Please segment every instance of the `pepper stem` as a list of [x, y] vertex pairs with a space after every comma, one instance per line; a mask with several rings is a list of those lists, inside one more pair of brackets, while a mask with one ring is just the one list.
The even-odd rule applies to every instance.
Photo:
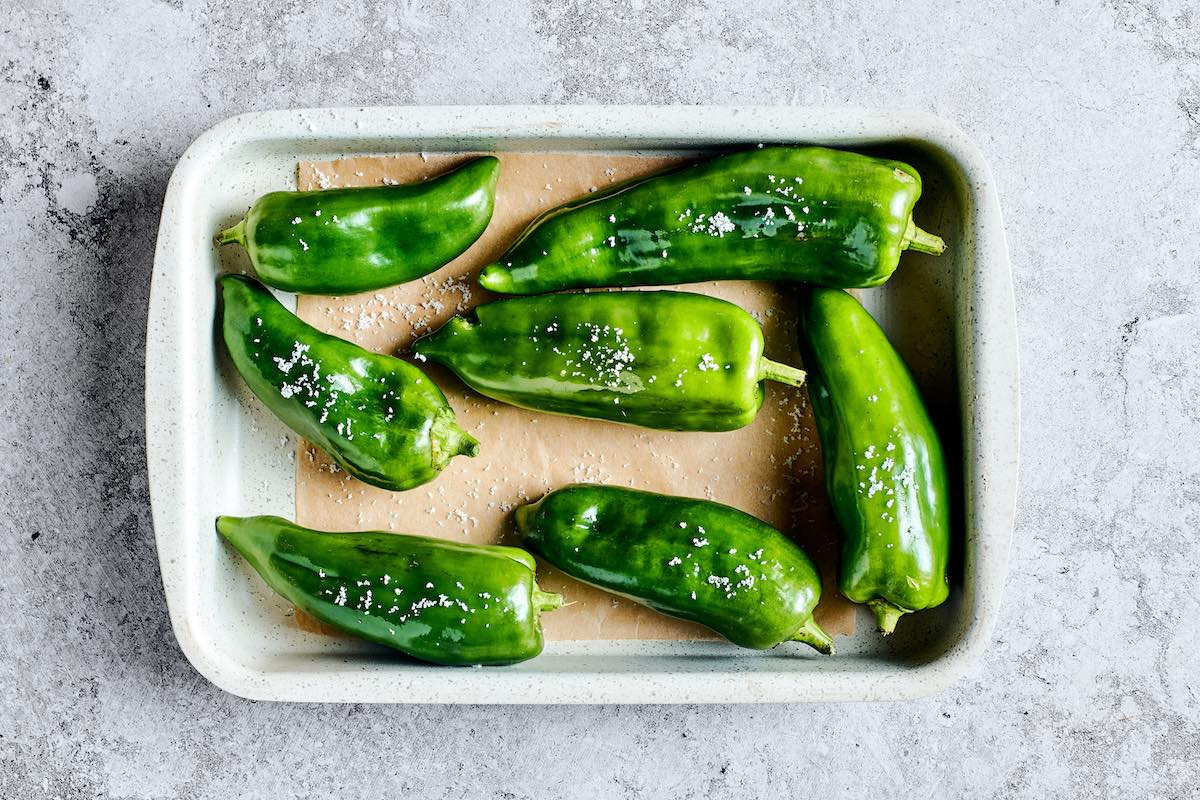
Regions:
[[811, 616], [807, 621], [792, 638], [792, 640], [808, 644], [822, 654], [832, 656], [836, 652], [832, 637], [823, 630]]
[[933, 255], [941, 255], [947, 248], [943, 239], [916, 226], [910, 216], [908, 221], [903, 243], [903, 248]]
[[430, 430], [432, 445], [432, 453], [434, 464], [440, 469], [454, 457], [460, 455], [471, 457], [477, 456], [480, 450], [479, 441], [457, 425], [452, 413], [438, 416]]
[[545, 592], [535, 588], [532, 597], [533, 603], [539, 614], [561, 608], [564, 602], [562, 594]]
[[885, 636], [893, 633], [898, 620], [905, 614], [911, 612], [901, 608], [884, 599], [878, 598], [868, 601], [867, 604], [875, 615], [879, 631]]
[[760, 362], [760, 379], [766, 379], [798, 387], [804, 384], [807, 372], [795, 367], [770, 360], [763, 357]]
[[217, 236], [216, 241], [218, 245], [222, 245], [235, 242], [245, 245], [245, 217], [237, 223], [238, 224], [224, 230]]
[[480, 451], [480, 446], [478, 441], [472, 436], [456, 426], [448, 437], [448, 448], [453, 455], [464, 455], [470, 457], [476, 457]]

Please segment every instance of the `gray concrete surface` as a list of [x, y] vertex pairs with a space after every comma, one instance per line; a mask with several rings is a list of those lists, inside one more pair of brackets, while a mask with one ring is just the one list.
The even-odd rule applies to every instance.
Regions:
[[[7, 3], [0, 26], [0, 381], [2, 393], [0, 483], [0, 797], [7, 798], [628, 797], [1200, 797], [1200, 367], [1200, 20], [1193, 2], [1016, 2], [984, 11], [971, 3], [663, 2], [340, 3], [48, 2]], [[143, 335], [158, 214], [170, 168], [191, 140], [215, 121], [242, 111], [309, 104], [512, 103], [742, 103], [908, 107], [936, 112], [966, 128], [990, 157], [1002, 192], [1016, 278], [1024, 418], [1020, 494], [1011, 575], [997, 639], [976, 670], [943, 695], [909, 704], [741, 707], [324, 707], [250, 703], [222, 693], [196, 674], [176, 649], [163, 604], [148, 508], [142, 399]]]

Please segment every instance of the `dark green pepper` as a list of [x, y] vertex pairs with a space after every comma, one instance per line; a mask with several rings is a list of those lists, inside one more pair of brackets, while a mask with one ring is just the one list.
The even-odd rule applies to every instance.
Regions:
[[492, 217], [500, 163], [494, 156], [478, 158], [444, 175], [417, 184], [337, 189], [303, 192], [272, 192], [258, 199], [239, 223], [219, 234], [218, 243], [240, 242], [246, 249], [256, 273], [265, 284], [284, 290], [308, 294], [341, 295], [372, 290], [409, 281], [434, 271], [464, 252], [483, 232]]
[[529, 409], [609, 420], [660, 429], [684, 431], [723, 431], [741, 427], [753, 421], [764, 399], [764, 378], [800, 386], [804, 372], [765, 358], [762, 329], [747, 312], [724, 300], [691, 293], [661, 291], [564, 294], [519, 298], [476, 307], [474, 321], [456, 317], [433, 334], [414, 343], [413, 352], [448, 366], [467, 384], [485, 396]]
[[309, 326], [278, 302], [267, 288], [244, 276], [229, 275], [219, 279], [223, 300], [222, 325], [224, 339], [236, 368], [256, 395], [289, 427], [321, 448], [351, 475], [375, 486], [393, 490], [407, 489], [431, 481], [455, 455], [477, 455], [479, 443], [456, 424], [454, 413], [440, 389], [415, 366], [389, 356], [377, 354]]
[[843, 537], [838, 587], [846, 598], [872, 607], [882, 633], [890, 633], [901, 615], [941, 604], [949, 596], [946, 570], [950, 540], [948, 475], [941, 444], [911, 373], [878, 325], [854, 297], [840, 290], [814, 289], [802, 294], [800, 313], [800, 344], [809, 376], [809, 393], [822, 447], [828, 494]]
[[821, 578], [805, 552], [771, 526], [734, 508], [709, 501], [661, 495], [614, 486], [571, 485], [517, 510], [516, 521], [524, 541], [555, 567], [580, 580], [634, 600], [666, 614], [703, 624], [744, 648], [767, 649], [789, 640], [805, 642], [825, 654], [833, 654], [833, 641], [811, 617], [820, 595]]
[[535, 581], [535, 560], [525, 551], [511, 547], [473, 545], [432, 538], [377, 531], [346, 533], [318, 532], [272, 516], [242, 518], [223, 516], [217, 519], [217, 531], [234, 545], [273, 590], [316, 619], [361, 638], [399, 650], [419, 659], [445, 665], [502, 665], [527, 660], [539, 654], [544, 646], [539, 614], [560, 607], [562, 596], [540, 591]]
[[942, 240], [916, 227], [911, 214], [922, 188], [918, 172], [906, 163], [816, 147], [769, 147], [727, 155], [572, 201], [538, 217], [501, 258], [481, 272], [479, 283], [492, 292], [531, 294], [572, 288], [659, 285], [722, 279], [789, 280], [844, 287], [881, 285], [893, 273], [904, 248], [939, 254], [945, 249]]

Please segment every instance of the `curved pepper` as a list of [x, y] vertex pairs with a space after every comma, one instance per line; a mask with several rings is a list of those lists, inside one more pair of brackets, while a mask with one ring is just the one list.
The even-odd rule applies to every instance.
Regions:
[[741, 647], [767, 649], [789, 640], [805, 642], [825, 654], [833, 654], [833, 641], [811, 617], [820, 595], [821, 578], [804, 552], [771, 526], [734, 508], [708, 501], [662, 495], [613, 486], [571, 485], [517, 510], [516, 521], [524, 541], [557, 568], [580, 580], [634, 600], [660, 612], [705, 625]]
[[307, 325], [275, 299], [268, 289], [244, 276], [229, 275], [219, 279], [223, 299], [222, 326], [224, 340], [235, 365], [253, 392], [289, 427], [322, 449], [350, 474], [370, 484], [392, 490], [408, 489], [433, 480], [454, 455], [477, 455], [479, 443], [456, 424], [455, 415], [439, 388], [415, 366], [394, 358], [369, 351]]
[[838, 585], [844, 597], [871, 606], [883, 634], [891, 633], [901, 615], [941, 604], [949, 596], [946, 569], [950, 540], [948, 475], [941, 444], [911, 373], [878, 325], [855, 298], [841, 290], [813, 289], [802, 296], [800, 312], [800, 345], [809, 376], [809, 393], [822, 447], [828, 494], [843, 536]]
[[480, 285], [492, 291], [514, 294], [531, 294], [572, 288], [659, 285], [722, 279], [788, 280], [843, 287], [862, 287], [882, 284], [893, 273], [905, 248], [939, 255], [945, 248], [941, 239], [917, 228], [911, 214], [922, 188], [918, 172], [905, 163], [820, 147], [771, 147], [730, 154], [573, 201], [539, 216], [502, 257], [480, 274]]
[[493, 665], [519, 662], [537, 656], [544, 646], [539, 614], [560, 607], [562, 596], [540, 591], [534, 579], [535, 561], [526, 551], [510, 547], [471, 545], [438, 539], [379, 531], [340, 533], [315, 532], [273, 515], [244, 518], [224, 516], [217, 518], [217, 531], [235, 546], [273, 590], [313, 617], [355, 636], [396, 649], [423, 660], [446, 665]]
[[413, 352], [448, 366], [467, 384], [485, 396], [525, 408], [678, 431], [719, 431], [735, 429], [752, 422], [764, 400], [764, 378], [799, 386], [804, 377], [803, 371], [765, 359], [762, 329], [747, 312], [724, 300], [697, 294], [661, 291], [547, 295], [502, 301], [475, 308], [475, 321], [458, 317], [413, 345]]
[[291, 292], [331, 295], [351, 294], [399, 284], [428, 274], [460, 255], [481, 235], [492, 217], [500, 161], [487, 155], [441, 176], [416, 184], [337, 189], [303, 192], [272, 192], [259, 198], [239, 223], [219, 234], [218, 244], [238, 242], [245, 247], [257, 275], [265, 284]]

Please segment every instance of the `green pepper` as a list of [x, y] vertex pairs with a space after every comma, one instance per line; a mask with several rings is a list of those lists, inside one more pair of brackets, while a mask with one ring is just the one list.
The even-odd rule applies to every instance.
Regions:
[[455, 415], [439, 388], [418, 368], [401, 360], [372, 352], [307, 325], [275, 299], [268, 289], [245, 276], [227, 275], [219, 280], [223, 298], [222, 325], [224, 340], [235, 365], [253, 392], [289, 427], [322, 449], [350, 474], [370, 484], [392, 490], [407, 489], [428, 482], [456, 455], [476, 456], [479, 443], [456, 424]]
[[747, 312], [723, 300], [698, 294], [660, 291], [544, 295], [486, 304], [475, 309], [474, 320], [455, 317], [435, 333], [416, 342], [412, 348], [419, 358], [430, 358], [451, 368], [466, 384], [485, 396], [530, 409], [680, 431], [723, 431], [741, 427], [753, 421], [764, 399], [764, 378], [800, 386], [804, 372], [765, 358], [762, 329]]
[[515, 520], [525, 543], [553, 565], [577, 579], [634, 600], [660, 612], [705, 625], [741, 647], [767, 649], [789, 640], [805, 642], [825, 654], [833, 654], [833, 641], [813, 620], [812, 613], [820, 597], [821, 581], [815, 566], [801, 549], [769, 525], [737, 509], [709, 501], [662, 495], [620, 487], [576, 484], [553, 492], [538, 502], [518, 508]]
[[500, 161], [487, 155], [441, 176], [416, 184], [337, 189], [303, 192], [272, 192], [259, 198], [240, 222], [218, 235], [218, 244], [238, 242], [245, 247], [257, 276], [266, 284], [286, 291], [327, 295], [352, 294], [402, 283], [429, 274], [460, 255], [481, 235], [492, 217]]
[[949, 595], [946, 570], [950, 540], [949, 480], [940, 440], [910, 372], [879, 326], [854, 297], [838, 289], [813, 289], [802, 295], [799, 326], [802, 355], [809, 372], [809, 393], [823, 453], [828, 494], [842, 534], [839, 589], [850, 601], [869, 604], [883, 633], [892, 632], [900, 615], [940, 605]]
[[543, 639], [539, 615], [563, 604], [560, 595], [540, 591], [535, 581], [535, 560], [525, 551], [512, 547], [475, 545], [381, 531], [338, 533], [313, 531], [276, 516], [242, 517], [218, 516], [216, 529], [242, 554], [273, 590], [316, 619], [363, 639], [400, 650], [416, 658], [444, 665], [500, 665], [531, 659], [542, 651]]
[[770, 147], [731, 154], [589, 195], [551, 210], [536, 219], [499, 260], [482, 271], [478, 282], [492, 292], [531, 294], [572, 288], [659, 285], [726, 279], [788, 280], [842, 287], [862, 287], [882, 284], [893, 273], [904, 248], [940, 255], [944, 242], [914, 225], [911, 212], [921, 192], [921, 178], [914, 168], [904, 163], [818, 147]]

